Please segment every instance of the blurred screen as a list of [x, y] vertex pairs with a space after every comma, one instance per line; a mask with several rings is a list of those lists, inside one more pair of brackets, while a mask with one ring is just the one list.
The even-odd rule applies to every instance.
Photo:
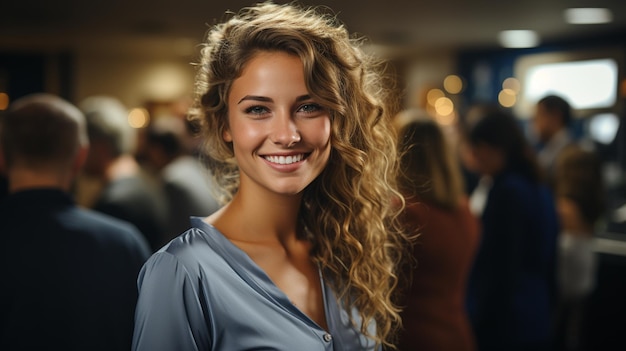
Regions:
[[618, 113], [619, 79], [619, 72], [624, 59], [624, 52], [615, 48], [579, 51], [560, 51], [528, 54], [519, 56], [514, 63], [514, 77], [520, 81], [520, 88], [514, 108], [516, 115], [523, 119], [531, 118], [538, 100], [547, 95], [552, 94], [562, 96], [572, 105], [575, 117], [588, 117], [601, 113]]
[[618, 67], [616, 61], [612, 59], [597, 59], [582, 61], [553, 63], [534, 66], [529, 68], [526, 74], [523, 90], [524, 98], [532, 101], [536, 101], [549, 94], [554, 94], [565, 98], [574, 109], [585, 109], [610, 108], [616, 103], [618, 79]]

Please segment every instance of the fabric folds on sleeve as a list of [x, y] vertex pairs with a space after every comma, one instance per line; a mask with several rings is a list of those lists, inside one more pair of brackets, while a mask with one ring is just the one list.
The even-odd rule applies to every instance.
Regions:
[[174, 256], [167, 252], [158, 252], [147, 261], [138, 277], [138, 287], [140, 292], [136, 310], [135, 327], [132, 350], [137, 351], [156, 351], [165, 350], [190, 351], [209, 350], [211, 342], [208, 331], [210, 327], [205, 316], [205, 310], [198, 299], [197, 282], [198, 277], [193, 278], [188, 269]]

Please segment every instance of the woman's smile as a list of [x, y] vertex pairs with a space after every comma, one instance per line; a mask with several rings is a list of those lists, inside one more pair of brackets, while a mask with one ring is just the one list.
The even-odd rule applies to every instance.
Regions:
[[267, 155], [262, 157], [268, 161], [268, 162], [283, 165], [288, 165], [300, 162], [306, 158], [306, 154], [300, 153], [299, 154], [291, 155]]

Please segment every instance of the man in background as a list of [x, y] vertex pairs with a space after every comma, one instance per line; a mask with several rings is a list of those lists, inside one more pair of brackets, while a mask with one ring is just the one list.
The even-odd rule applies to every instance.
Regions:
[[554, 188], [554, 177], [556, 160], [561, 151], [567, 146], [574, 142], [570, 129], [570, 125], [572, 120], [572, 113], [570, 105], [564, 98], [556, 95], [547, 95], [537, 102], [534, 116], [532, 126], [538, 142], [538, 161], [548, 184]]
[[134, 226], [112, 217], [78, 207], [69, 193], [88, 153], [88, 140], [84, 116], [74, 105], [53, 95], [35, 94], [16, 100], [0, 118], [1, 159], [5, 167], [9, 186], [9, 195], [0, 202], [0, 274], [2, 281], [0, 292], [0, 350], [130, 350], [137, 294], [136, 279], [139, 271], [150, 253], [146, 242]]

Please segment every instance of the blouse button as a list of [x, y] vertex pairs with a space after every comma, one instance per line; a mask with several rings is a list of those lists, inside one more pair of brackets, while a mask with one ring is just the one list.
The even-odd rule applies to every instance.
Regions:
[[324, 341], [329, 342], [333, 339], [332, 338], [331, 334], [327, 333], [323, 335], [323, 337]]

